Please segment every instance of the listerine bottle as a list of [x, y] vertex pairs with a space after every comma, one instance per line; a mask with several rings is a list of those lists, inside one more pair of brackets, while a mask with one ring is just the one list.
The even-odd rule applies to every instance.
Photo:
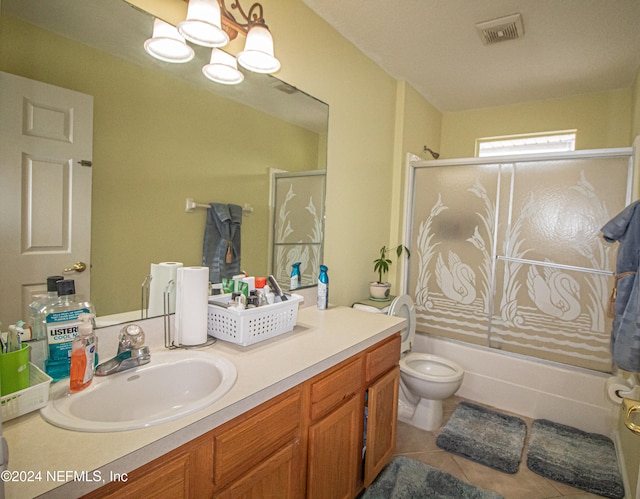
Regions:
[[290, 281], [290, 290], [298, 289], [301, 285], [301, 279], [300, 268], [301, 262], [297, 262], [292, 264], [292, 269]]
[[319, 310], [326, 310], [328, 307], [328, 296], [329, 292], [328, 287], [329, 283], [328, 274], [327, 275], [328, 268], [324, 265], [320, 265], [320, 272], [318, 280], [317, 297], [317, 306]]
[[51, 276], [47, 277], [47, 294], [37, 296], [29, 306], [29, 324], [32, 330], [32, 340], [41, 340], [46, 338], [45, 324], [43, 323], [41, 312], [45, 306], [49, 305], [57, 301], [58, 297], [57, 288], [57, 282], [65, 279], [64, 276]]
[[41, 313], [45, 327], [48, 345], [48, 358], [45, 363], [45, 371], [56, 381], [68, 377], [70, 373], [71, 351], [73, 341], [78, 334], [78, 329], [81, 323], [79, 316], [84, 313], [96, 315], [93, 305], [75, 293], [75, 282], [71, 280], [57, 281], [58, 298], [54, 303], [45, 307]]

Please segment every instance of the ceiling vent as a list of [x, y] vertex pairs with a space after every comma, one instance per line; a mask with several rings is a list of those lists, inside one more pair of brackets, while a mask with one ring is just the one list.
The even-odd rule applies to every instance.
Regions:
[[491, 45], [499, 42], [518, 39], [524, 35], [522, 17], [519, 13], [500, 18], [475, 24], [485, 45]]

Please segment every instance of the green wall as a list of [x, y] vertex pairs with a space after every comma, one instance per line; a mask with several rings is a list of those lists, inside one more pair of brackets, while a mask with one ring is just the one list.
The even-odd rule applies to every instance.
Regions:
[[316, 168], [326, 138], [195, 87], [157, 71], [148, 70], [5, 16], [0, 19], [0, 70], [94, 95], [94, 131], [92, 229], [92, 275], [91, 298], [100, 316], [140, 308], [140, 285], [152, 262], [180, 261], [187, 265], [200, 265], [206, 209], [185, 213], [185, 200], [188, 196], [200, 202], [249, 203], [255, 208], [254, 214], [243, 218], [242, 268], [258, 276], [267, 273], [269, 168], [277, 168], [291, 171]]
[[604, 92], [579, 95], [565, 98], [523, 103], [512, 105], [458, 112], [444, 113], [442, 124], [442, 158], [454, 158], [475, 157], [475, 142], [478, 138], [573, 129], [577, 129], [576, 142], [576, 149], [589, 149], [623, 147], [630, 146], [632, 89], [623, 89]]
[[[368, 293], [368, 282], [374, 278], [372, 261], [383, 243], [396, 243], [401, 233], [405, 175], [406, 152], [421, 154], [424, 143], [441, 153], [443, 158], [474, 156], [475, 138], [489, 136], [573, 128], [578, 128], [578, 148], [589, 148], [628, 146], [640, 127], [637, 82], [634, 88], [539, 102], [457, 113], [441, 113], [406, 84], [393, 79], [299, 0], [263, 0], [265, 18], [274, 36], [276, 54], [282, 63], [278, 77], [329, 104], [328, 164], [325, 245], [325, 263], [329, 266], [331, 303], [349, 305]], [[172, 3], [181, 11], [187, 8], [182, 0], [145, 0], [150, 4]], [[251, 175], [255, 157], [241, 166]], [[176, 216], [180, 215], [184, 194], [175, 197], [180, 204]], [[70, 74], [65, 83], [80, 85]], [[278, 152], [261, 152], [260, 157], [275, 156]], [[115, 149], [117, 136], [115, 132], [109, 148]], [[198, 198], [192, 186], [187, 196]], [[167, 90], [167, 97], [176, 91], [171, 85]], [[100, 72], [101, 77], [109, 81], [110, 76]], [[632, 109], [635, 122], [632, 129]], [[173, 168], [180, 169], [180, 161]], [[139, 168], [129, 162], [131, 168]]]

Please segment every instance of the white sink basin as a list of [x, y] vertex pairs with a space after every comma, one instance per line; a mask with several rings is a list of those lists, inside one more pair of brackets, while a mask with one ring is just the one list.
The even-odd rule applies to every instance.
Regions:
[[51, 424], [70, 430], [96, 432], [107, 432], [137, 429], [174, 420], [206, 407], [220, 398], [229, 391], [235, 382], [237, 375], [236, 367], [228, 360], [211, 353], [193, 351], [176, 350], [170, 351], [152, 352], [149, 364], [104, 377], [95, 377], [91, 385], [83, 391], [70, 394], [68, 380], [63, 380], [55, 384], [51, 390], [49, 404], [40, 410], [42, 417]]

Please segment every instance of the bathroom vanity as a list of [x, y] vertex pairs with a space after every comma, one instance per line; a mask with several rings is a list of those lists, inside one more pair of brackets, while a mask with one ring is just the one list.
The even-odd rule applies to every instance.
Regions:
[[[92, 433], [63, 430], [47, 423], [35, 412], [4, 424], [3, 429], [10, 446], [9, 470], [41, 472], [41, 480], [6, 483], [7, 497], [29, 497], [47, 493], [47, 497], [126, 497], [133, 496], [178, 497], [230, 497], [257, 495], [285, 497], [354, 497], [373, 480], [392, 455], [395, 448], [400, 348], [399, 330], [404, 326], [405, 320], [337, 306], [323, 312], [313, 307], [300, 309], [295, 331], [245, 348], [221, 341], [205, 349], [232, 361], [239, 372], [234, 388], [211, 406], [172, 422], [133, 431]], [[140, 321], [148, 337], [162, 336], [162, 319]], [[99, 330], [105, 338], [100, 348], [110, 341], [111, 331]], [[161, 344], [151, 344], [152, 352], [163, 350]], [[363, 444], [366, 426], [366, 449]]]

